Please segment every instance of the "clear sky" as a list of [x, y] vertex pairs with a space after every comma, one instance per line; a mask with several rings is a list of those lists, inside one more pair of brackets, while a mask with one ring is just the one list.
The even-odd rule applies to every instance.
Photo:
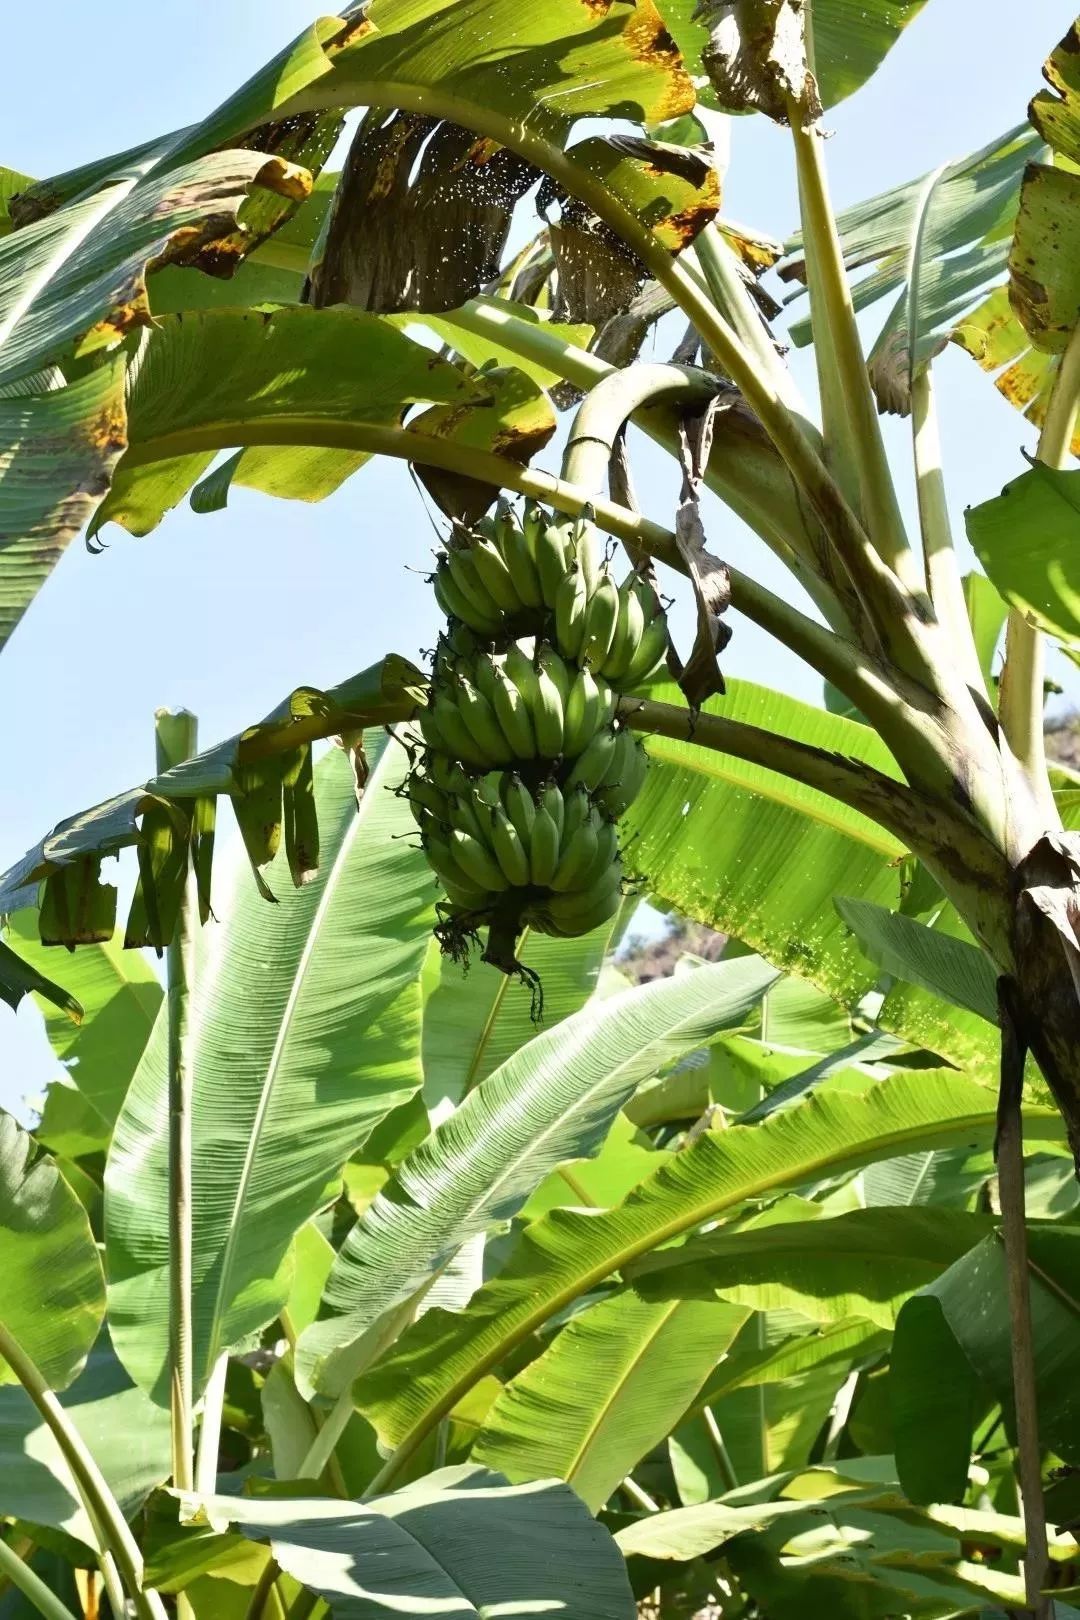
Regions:
[[[434, 543], [431, 525], [403, 467], [372, 463], [321, 506], [284, 503], [238, 491], [225, 513], [200, 518], [181, 507], [153, 535], [138, 541], [112, 526], [99, 557], [75, 543], [0, 659], [0, 698], [6, 767], [0, 779], [0, 868], [6, 867], [58, 819], [146, 778], [153, 766], [153, 710], [162, 704], [195, 710], [205, 746], [257, 719], [297, 684], [333, 685], [392, 649], [411, 656], [432, 643], [436, 609], [422, 578]], [[0, 114], [0, 162], [41, 178], [203, 116], [319, 12], [309, 0], [114, 0], [107, 8], [88, 0], [59, 0], [44, 18], [35, 6], [17, 5], [5, 21], [5, 82]], [[1022, 118], [1045, 56], [1075, 16], [1075, 1], [930, 0], [869, 87], [828, 115], [830, 169], [835, 199], [841, 207], [975, 149]], [[953, 350], [938, 363], [947, 464], [957, 529], [965, 506], [991, 495], [1017, 470], [1033, 435], [965, 356]], [[729, 216], [784, 237], [796, 222], [787, 136], [756, 118], [735, 125], [724, 207]], [[806, 667], [738, 619], [726, 669], [816, 701], [821, 683]], [[38, 1088], [49, 1072], [33, 1008], [14, 1016], [0, 1006], [0, 1105]], [[789, 576], [715, 502], [705, 514], [713, 548], [790, 595]], [[676, 487], [670, 461], [646, 450], [637, 482], [646, 511], [670, 522]], [[907, 428], [890, 422], [889, 440], [906, 471]]]

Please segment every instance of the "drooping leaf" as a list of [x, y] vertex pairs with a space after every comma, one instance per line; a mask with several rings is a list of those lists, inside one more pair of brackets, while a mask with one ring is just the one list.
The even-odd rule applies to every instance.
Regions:
[[[832, 906], [833, 895], [842, 890], [882, 905], [899, 901], [898, 843], [880, 827], [834, 800], [774, 772], [690, 743], [652, 737], [647, 745], [651, 763], [645, 787], [624, 820], [634, 864], [650, 893], [689, 917], [736, 936], [784, 968], [799, 974], [841, 1002], [855, 1003], [876, 980]], [[704, 708], [858, 759], [891, 774], [896, 772], [889, 755], [869, 728], [748, 683], [732, 681], [726, 698], [710, 701]], [[656, 693], [677, 700], [675, 688]]]
[[[1029, 1271], [1040, 1431], [1043, 1442], [1070, 1464], [1080, 1460], [1080, 1419], [1075, 1398], [1080, 1357], [1077, 1321], [1080, 1316], [1080, 1231], [1073, 1227], [1033, 1225], [1029, 1233]], [[925, 1290], [939, 1303], [952, 1335], [981, 1380], [1003, 1404], [1012, 1400], [1012, 1345], [1007, 1298], [1004, 1246], [999, 1234], [987, 1237]]]
[[915, 919], [854, 898], [840, 897], [834, 901], [839, 914], [854, 933], [868, 957], [889, 974], [908, 981], [957, 1006], [974, 1013], [989, 1023], [997, 1026], [997, 975], [987, 956], [978, 947], [922, 924]]
[[960, 1501], [967, 1487], [977, 1396], [977, 1379], [971, 1363], [949, 1327], [939, 1300], [929, 1293], [910, 1298], [899, 1312], [890, 1359], [889, 1387], [898, 1477], [908, 1497], [917, 1504]]
[[[85, 1209], [48, 1157], [34, 1158], [33, 1140], [8, 1114], [0, 1114], [0, 1270], [4, 1279], [0, 1316], [3, 1330], [34, 1363], [53, 1390], [66, 1390], [82, 1367], [101, 1326], [105, 1303], [102, 1267]], [[16, 1381], [11, 1368], [0, 1358], [0, 1384]]]
[[[602, 1279], [641, 1256], [751, 1198], [920, 1148], [989, 1144], [995, 1128], [995, 1094], [952, 1075], [937, 1078], [931, 1087], [920, 1077], [896, 1076], [861, 1097], [824, 1094], [756, 1125], [707, 1132], [660, 1169], [615, 1210], [587, 1214], [559, 1208], [527, 1228], [499, 1278], [486, 1285], [459, 1317], [430, 1310], [364, 1379], [361, 1404], [387, 1442], [408, 1452], [459, 1396], [540, 1325]], [[1054, 1110], [1031, 1109], [1028, 1136], [1061, 1131]]]
[[[316, 465], [321, 478], [307, 500], [327, 495], [366, 458], [366, 452], [350, 451], [349, 424], [396, 424], [405, 406], [420, 402], [465, 403], [486, 398], [483, 382], [474, 382], [388, 323], [358, 311], [287, 308], [274, 311], [204, 310], [163, 319], [144, 341], [128, 396], [128, 451], [118, 467], [112, 491], [95, 519], [94, 532], [114, 520], [136, 534], [147, 534], [204, 473], [220, 446], [259, 442], [260, 429], [272, 435], [271, 444], [290, 448], [263, 450], [241, 458], [232, 480], [257, 487], [269, 482], [274, 493], [299, 497]], [[320, 451], [306, 449], [314, 423], [323, 441]], [[366, 379], [362, 391], [355, 386], [358, 374]]]
[[361, 1336], [385, 1314], [428, 1283], [465, 1240], [493, 1224], [510, 1218], [548, 1171], [563, 1160], [591, 1155], [600, 1147], [615, 1114], [639, 1082], [671, 1058], [694, 1049], [719, 1030], [743, 1019], [775, 977], [775, 972], [754, 958], [747, 958], [627, 992], [591, 1005], [522, 1048], [471, 1092], [462, 1106], [411, 1154], [348, 1237], [334, 1265], [324, 1300], [324, 1318], [305, 1333], [299, 1349], [300, 1372], [305, 1383], [337, 1394], [356, 1376], [356, 1348]]
[[[870, 0], [866, 4], [852, 0], [814, 0], [812, 13], [814, 38], [814, 67], [822, 103], [827, 109], [853, 93], [872, 76], [908, 24], [916, 17], [926, 0]], [[708, 40], [710, 13], [720, 21], [727, 10], [737, 14], [751, 10], [750, 6], [721, 3], [703, 7], [695, 0], [661, 0], [665, 17], [692, 71], [697, 72], [701, 53]], [[756, 10], [765, 13], [781, 11], [777, 0], [757, 0]], [[699, 88], [699, 99], [707, 106], [720, 106], [713, 91]]]
[[[895, 299], [870, 356], [871, 377], [882, 408], [908, 414], [912, 360], [917, 368], [935, 355], [1005, 269], [1025, 165], [1042, 149], [1040, 139], [1026, 126], [1018, 126], [967, 157], [850, 208], [840, 215], [837, 223], [846, 264], [852, 270], [873, 266], [853, 287], [854, 306], [861, 311], [888, 295]], [[794, 256], [782, 272], [788, 277], [804, 275], [798, 237], [788, 246]], [[799, 345], [812, 341], [810, 321], [802, 319], [791, 326], [791, 337]]]
[[904, 1299], [926, 1285], [982, 1238], [987, 1229], [987, 1219], [966, 1212], [924, 1208], [860, 1209], [825, 1220], [783, 1222], [745, 1230], [722, 1229], [648, 1257], [627, 1269], [640, 1291], [649, 1299], [700, 1298], [715, 1291], [737, 1304], [756, 1310], [791, 1309], [810, 1319], [837, 1321], [862, 1318], [890, 1328]]
[[4, 459], [4, 475], [0, 490], [0, 650], [5, 644], [69, 543], [90, 518], [107, 488], [125, 441], [123, 358], [114, 356], [69, 385], [43, 389], [27, 388], [0, 399], [0, 451]]
[[1080, 315], [1080, 270], [1076, 267], [1080, 248], [1080, 229], [1076, 226], [1080, 197], [1080, 175], [1065, 169], [1034, 163], [1028, 166], [1022, 190], [1016, 230], [1009, 256], [1010, 303], [1037, 351], [1061, 354]]
[[[87, 1359], [84, 1369], [60, 1398], [60, 1403], [91, 1453], [125, 1514], [131, 1516], [171, 1471], [169, 1416], [129, 1382], [104, 1333]], [[52, 1435], [27, 1395], [19, 1388], [0, 1388], [0, 1512], [40, 1526], [60, 1529], [93, 1548], [96, 1538], [87, 1518], [78, 1489]]]
[[[1033, 346], [1011, 305], [1008, 287], [1002, 286], [994, 290], [982, 303], [959, 322], [953, 334], [953, 341], [970, 354], [984, 370], [993, 375], [995, 388], [1034, 425], [1041, 428], [1060, 362], [1059, 356], [1042, 352]], [[1070, 448], [1073, 455], [1080, 455], [1080, 432], [1079, 428], [1074, 434]]]
[[1072, 649], [1080, 645], [1080, 472], [1057, 470], [1038, 462], [1005, 487], [1000, 495], [971, 508], [966, 513], [968, 535], [982, 565], [1001, 595]]
[[[222, 925], [199, 936], [202, 950], [192, 994], [194, 1327], [196, 1383], [200, 1389], [219, 1355], [274, 1318], [290, 1294], [285, 1262], [294, 1235], [324, 1202], [326, 1187], [378, 1121], [419, 1088], [419, 973], [430, 925], [431, 883], [421, 855], [404, 835], [411, 824], [407, 807], [392, 791], [406, 769], [403, 751], [372, 736], [371, 757], [379, 760], [357, 812], [350, 770], [341, 753], [330, 754], [315, 774], [325, 857], [318, 879], [295, 891], [282, 854], [269, 870], [278, 905], [267, 908], [238, 859]], [[116, 1350], [136, 1382], [160, 1400], [167, 1386], [167, 1095], [163, 1084], [166, 1023], [161, 1016], [117, 1123], [106, 1171], [106, 1233], [110, 1272], [110, 1318]]]
[[[42, 1120], [35, 1135], [53, 1151], [73, 1158], [104, 1148], [129, 1082], [150, 1033], [163, 994], [160, 982], [141, 954], [121, 951], [118, 938], [106, 944], [81, 948], [65, 963], [64, 978], [83, 1008], [83, 1022], [78, 1025], [49, 1003], [43, 1004], [46, 1032], [56, 1057], [67, 1069], [65, 1083], [54, 1082], [47, 1091]], [[10, 919], [9, 927], [25, 962], [43, 969], [56, 959], [56, 953], [40, 945], [34, 912], [21, 912]], [[78, 1098], [77, 1128], [72, 1129], [74, 1114], [68, 1099]]]
[[389, 1496], [377, 1496], [360, 1504], [320, 1499], [273, 1501], [212, 1498], [207, 1507], [214, 1517], [236, 1525], [246, 1537], [268, 1543], [279, 1566], [325, 1600], [342, 1620], [375, 1620], [382, 1616], [429, 1611], [474, 1620], [503, 1613], [538, 1620], [556, 1611], [568, 1620], [633, 1620], [635, 1608], [622, 1559], [609, 1535], [567, 1486], [553, 1481], [511, 1487], [500, 1475], [474, 1466], [442, 1469]]
[[570, 1321], [544, 1354], [506, 1385], [489, 1412], [471, 1456], [515, 1481], [555, 1476], [566, 1480], [595, 1513], [635, 1465], [677, 1422], [746, 1319], [747, 1312], [713, 1299], [648, 1301], [631, 1289], [616, 1293]]
[[[80, 862], [101, 859], [141, 842], [147, 812], [174, 805], [187, 814], [196, 842], [199, 831], [198, 808], [220, 795], [231, 796], [241, 818], [257, 787], [262, 842], [280, 843], [286, 809], [296, 812], [295, 794], [286, 793], [286, 767], [315, 740], [338, 734], [353, 735], [367, 727], [406, 720], [425, 693], [425, 676], [404, 659], [391, 655], [327, 692], [307, 686], [296, 689], [262, 721], [145, 783], [61, 822], [0, 879], [0, 911], [15, 912], [38, 902], [38, 884]], [[208, 856], [213, 852], [205, 844], [192, 850], [201, 892], [209, 882]], [[272, 804], [265, 789], [276, 788]], [[286, 853], [293, 865], [286, 829]], [[26, 990], [39, 990], [37, 983], [28, 983]]]

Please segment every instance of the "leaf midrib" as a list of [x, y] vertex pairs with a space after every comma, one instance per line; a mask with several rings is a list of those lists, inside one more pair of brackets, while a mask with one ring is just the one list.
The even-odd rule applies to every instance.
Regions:
[[[737, 1192], [697, 1204], [690, 1212], [674, 1218], [636, 1241], [629, 1242], [543, 1301], [458, 1379], [403, 1435], [391, 1461], [401, 1466], [433, 1426], [442, 1419], [471, 1388], [534, 1330], [632, 1260], [729, 1208], [782, 1186], [813, 1179], [838, 1163], [836, 1155], [824, 1154], [793, 1167], [786, 1173], [768, 1176], [742, 1186]], [[951, 1134], [965, 1134], [973, 1128], [984, 1128], [994, 1118], [991, 1108], [981, 1113], [956, 1116], [945, 1122]], [[905, 1139], [924, 1137], [929, 1127], [924, 1123], [892, 1134], [887, 1141], [902, 1153]], [[895, 1157], [896, 1153], [881, 1153], [880, 1158]], [[392, 1477], [388, 1468], [386, 1484]]]
[[283, 1013], [279, 1032], [268, 1064], [241, 1169], [214, 1301], [208, 1365], [212, 1367], [220, 1354], [220, 1335], [229, 1286], [235, 1265], [243, 1211], [277, 1078], [302, 992], [306, 985], [311, 961], [332, 903], [336, 897], [338, 880], [365, 819], [371, 798], [391, 755], [392, 745], [388, 744], [367, 785], [359, 807], [353, 816], [327, 876], [314, 919], [299, 960]]

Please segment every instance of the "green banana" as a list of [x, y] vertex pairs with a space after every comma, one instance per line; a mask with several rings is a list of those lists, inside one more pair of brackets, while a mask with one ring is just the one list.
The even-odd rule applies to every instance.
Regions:
[[646, 627], [637, 650], [619, 684], [623, 690], [633, 690], [647, 681], [659, 670], [666, 658], [669, 638], [666, 615], [661, 612]]
[[596, 803], [607, 816], [618, 819], [636, 798], [644, 785], [648, 767], [648, 757], [642, 745], [628, 728], [622, 727], [617, 734], [617, 752], [595, 794]]
[[456, 829], [449, 834], [448, 845], [451, 853], [464, 873], [469, 883], [492, 892], [500, 892], [509, 887], [508, 880], [494, 857], [480, 841], [469, 834]]
[[506, 813], [501, 808], [493, 811], [492, 826], [492, 848], [500, 868], [512, 886], [528, 886], [531, 878], [530, 858], [525, 845], [518, 832]]
[[533, 797], [520, 778], [515, 772], [504, 777], [502, 797], [506, 812], [526, 848], [530, 844], [536, 809]]
[[519, 689], [505, 672], [505, 668], [501, 665], [496, 668], [493, 705], [500, 727], [512, 749], [514, 760], [528, 760], [536, 757], [537, 745], [535, 733], [529, 709]]
[[554, 760], [562, 756], [564, 744], [564, 710], [560, 689], [549, 668], [542, 665], [535, 673], [536, 683], [536, 704], [531, 711], [539, 757]]
[[618, 621], [610, 650], [600, 669], [605, 679], [615, 683], [622, 679], [638, 649], [646, 624], [646, 616], [638, 589], [639, 576], [634, 572], [619, 589], [620, 599]]
[[[526, 528], [533, 548], [544, 600], [549, 609], [555, 609], [558, 590], [570, 568], [573, 559], [570, 529], [566, 523], [557, 523], [537, 508], [537, 514], [531, 529]], [[529, 524], [529, 514], [525, 520]]]
[[559, 693], [564, 717], [566, 705], [576, 672], [548, 642], [538, 644], [536, 661], [539, 669], [548, 674], [553, 681]]
[[482, 843], [487, 844], [490, 840], [490, 818], [485, 809], [470, 793], [452, 801], [450, 813], [450, 826], [468, 833]]
[[484, 539], [475, 542], [471, 551], [479, 578], [494, 602], [504, 615], [515, 616], [522, 611], [523, 603], [510, 568], [494, 542]]
[[539, 796], [539, 803], [551, 817], [555, 824], [559, 835], [560, 847], [564, 828], [565, 800], [561, 789], [556, 782], [552, 781], [545, 784]]
[[588, 594], [583, 573], [576, 561], [563, 578], [557, 590], [554, 604], [556, 645], [565, 658], [576, 661], [580, 655], [586, 628]]
[[425, 840], [425, 853], [429, 863], [446, 887], [468, 893], [474, 905], [483, 903], [489, 895], [485, 885], [477, 886], [467, 875], [453, 854], [447, 841], [439, 836], [432, 834]]
[[464, 619], [465, 624], [486, 629], [490, 625], [501, 627], [503, 614], [480, 577], [472, 551], [459, 545], [449, 553], [449, 565], [455, 584], [472, 611], [472, 616]]
[[562, 835], [560, 845], [560, 856], [565, 854], [571, 839], [576, 832], [592, 816], [592, 807], [588, 792], [579, 785], [564, 792], [564, 807]]
[[562, 927], [573, 928], [586, 933], [613, 913], [621, 893], [622, 871], [618, 862], [604, 869], [602, 876], [587, 890], [553, 894], [545, 903], [545, 908], [552, 920]]
[[[436, 731], [444, 740], [444, 750], [452, 756], [468, 765], [488, 770], [494, 762], [485, 748], [478, 744], [455, 702], [445, 695], [440, 694], [436, 696], [433, 712]], [[424, 733], [433, 749], [440, 746]]]
[[591, 791], [599, 787], [610, 764], [616, 748], [616, 733], [609, 727], [596, 733], [576, 763], [567, 780], [567, 786], [573, 786], [580, 782]]
[[487, 699], [469, 680], [462, 676], [458, 682], [457, 708], [482, 757], [482, 761], [488, 768], [508, 763], [513, 759], [513, 751], [498, 722], [494, 709]]
[[609, 572], [604, 569], [590, 598], [586, 616], [585, 629], [581, 650], [581, 659], [594, 669], [601, 669], [608, 656], [617, 625], [620, 606], [619, 591]]
[[468, 792], [470, 785], [470, 779], [458, 762], [449, 756], [449, 748], [443, 747], [438, 751], [429, 753], [424, 762], [426, 771], [438, 789], [444, 794], [450, 796]]
[[577, 829], [561, 856], [557, 867], [550, 881], [550, 887], [557, 891], [571, 890], [586, 879], [595, 865], [598, 848], [597, 829], [591, 816]]
[[600, 699], [599, 691], [591, 671], [582, 667], [578, 673], [570, 689], [565, 706], [564, 741], [564, 756], [572, 758], [580, 754], [597, 728], [596, 721]]
[[[439, 564], [433, 579], [433, 587], [437, 602], [448, 618], [470, 624], [480, 618], [470, 601], [459, 588], [448, 560], [442, 559]], [[493, 632], [497, 627], [497, 621], [493, 618], [483, 621], [483, 629]]]
[[576, 556], [586, 584], [587, 594], [590, 598], [598, 586], [605, 546], [595, 525], [583, 518], [578, 520], [574, 533], [575, 548]]
[[530, 840], [530, 872], [532, 883], [539, 886], [548, 886], [558, 864], [560, 839], [559, 829], [545, 804], [541, 803], [536, 809]]
[[448, 813], [448, 803], [447, 796], [437, 788], [429, 776], [413, 771], [407, 780], [407, 796], [414, 814], [419, 820], [419, 811], [425, 811], [434, 817], [436, 821], [446, 821]]
[[512, 509], [508, 507], [496, 526], [495, 542], [511, 578], [521, 604], [525, 609], [540, 610], [544, 607], [543, 592], [534, 554], [532, 537], [514, 521]]

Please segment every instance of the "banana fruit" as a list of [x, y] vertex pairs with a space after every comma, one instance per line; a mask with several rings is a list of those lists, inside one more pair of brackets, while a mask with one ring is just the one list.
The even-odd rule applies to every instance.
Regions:
[[436, 932], [445, 950], [463, 956], [480, 926], [488, 929], [487, 959], [535, 984], [515, 956], [517, 938], [525, 927], [564, 938], [586, 933], [610, 920], [622, 900], [623, 876], [616, 823], [643, 787], [648, 759], [635, 734], [618, 720], [618, 696], [646, 686], [664, 666], [669, 640], [665, 613], [652, 583], [636, 570], [619, 584], [612, 573], [607, 543], [588, 519], [566, 520], [527, 500], [519, 519], [507, 501], [470, 529], [456, 526], [433, 576], [434, 593], [448, 621], [436, 652], [428, 705], [420, 714], [416, 762], [404, 786], [427, 858], [445, 893]]

